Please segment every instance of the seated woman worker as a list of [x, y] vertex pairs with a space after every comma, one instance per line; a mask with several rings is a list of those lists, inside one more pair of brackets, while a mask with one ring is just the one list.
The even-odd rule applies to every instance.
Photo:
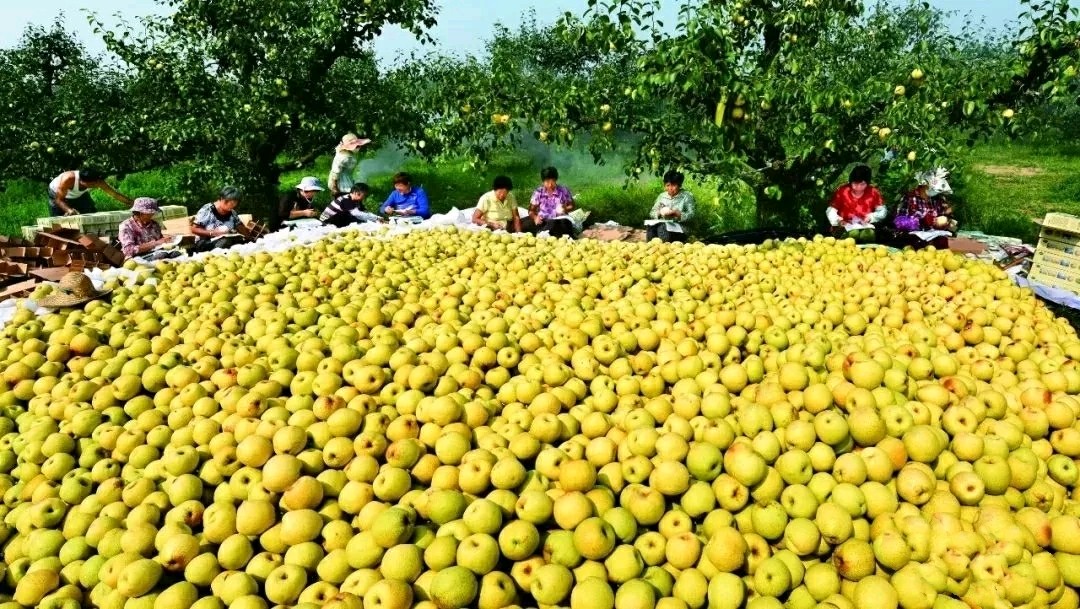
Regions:
[[946, 196], [952, 192], [947, 180], [948, 172], [943, 167], [936, 170], [921, 173], [916, 176], [917, 186], [903, 196], [891, 223], [893, 228], [892, 243], [887, 244], [899, 247], [910, 246], [917, 249], [931, 245], [943, 249], [948, 247], [949, 234], [955, 234], [957, 223], [953, 216], [953, 209]]
[[564, 216], [575, 209], [575, 203], [571, 191], [566, 187], [558, 184], [559, 172], [555, 167], [546, 167], [540, 173], [541, 185], [533, 192], [530, 202], [529, 217], [523, 225], [524, 231], [536, 233], [547, 232], [551, 237], [575, 236], [576, 230], [571, 220]]
[[870, 183], [872, 176], [870, 168], [865, 165], [856, 165], [850, 173], [848, 183], [838, 188], [834, 193], [826, 211], [827, 220], [834, 229], [843, 231], [845, 235], [859, 241], [873, 241], [875, 237], [875, 224], [884, 220], [887, 215], [887, 208], [879, 190]]
[[696, 205], [696, 200], [690, 192], [683, 190], [684, 176], [681, 172], [671, 170], [664, 174], [664, 190], [656, 199], [649, 215], [650, 220], [654, 221], [647, 226], [646, 233], [646, 240], [659, 239], [666, 242], [686, 240], [685, 228], [682, 223], [688, 221], [692, 218]]
[[118, 237], [124, 257], [129, 258], [147, 254], [162, 245], [171, 241], [171, 237], [164, 236], [160, 224], [154, 219], [160, 210], [159, 204], [155, 199], [147, 197], [140, 197], [135, 200], [132, 207], [132, 217], [126, 220], [120, 224]]
[[413, 186], [410, 174], [401, 171], [393, 176], [394, 190], [387, 199], [380, 209], [382, 214], [393, 217], [417, 217], [425, 219], [430, 217], [430, 207], [428, 197], [424, 189], [420, 186]]
[[241, 193], [237, 187], [227, 186], [220, 191], [218, 199], [205, 205], [197, 212], [192, 221], [191, 232], [197, 237], [192, 251], [198, 252], [207, 251], [220, 247], [228, 247], [236, 243], [236, 239], [222, 239], [232, 234], [241, 223], [239, 216], [235, 210], [241, 198]]
[[513, 184], [509, 177], [500, 175], [494, 179], [492, 190], [484, 194], [479, 200], [472, 217], [472, 223], [493, 230], [505, 230], [509, 232], [522, 232], [521, 220], [516, 200], [512, 192]]
[[319, 213], [314, 206], [314, 199], [317, 194], [324, 190], [318, 179], [312, 176], [308, 176], [303, 178], [295, 188], [280, 199], [277, 211], [271, 230], [279, 230], [284, 222], [307, 218], [312, 219], [318, 218]]

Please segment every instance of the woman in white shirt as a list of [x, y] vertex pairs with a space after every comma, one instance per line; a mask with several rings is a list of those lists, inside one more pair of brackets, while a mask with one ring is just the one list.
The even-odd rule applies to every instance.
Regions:
[[333, 198], [350, 192], [354, 184], [360, 182], [358, 173], [359, 165], [359, 157], [356, 153], [357, 149], [369, 143], [369, 139], [361, 139], [351, 132], [342, 137], [341, 143], [337, 146], [335, 155], [332, 161], [330, 173], [328, 179], [328, 185]]

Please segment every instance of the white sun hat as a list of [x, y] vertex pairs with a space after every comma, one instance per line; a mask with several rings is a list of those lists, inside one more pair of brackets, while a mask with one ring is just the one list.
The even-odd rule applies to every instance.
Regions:
[[305, 176], [296, 187], [299, 191], [320, 191], [324, 190], [318, 178], [311, 176]]

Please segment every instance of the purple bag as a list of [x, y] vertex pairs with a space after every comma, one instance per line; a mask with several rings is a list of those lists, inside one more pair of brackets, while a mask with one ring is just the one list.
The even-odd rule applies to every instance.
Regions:
[[897, 215], [894, 219], [893, 223], [896, 230], [907, 232], [916, 231], [920, 229], [920, 221], [917, 217], [906, 215]]

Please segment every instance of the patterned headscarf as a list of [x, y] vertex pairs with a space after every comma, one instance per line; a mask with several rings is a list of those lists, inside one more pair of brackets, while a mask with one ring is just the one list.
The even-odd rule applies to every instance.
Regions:
[[933, 170], [920, 173], [916, 175], [919, 185], [927, 186], [927, 193], [929, 197], [934, 197], [940, 194], [951, 194], [952, 190], [947, 180], [949, 173], [944, 167], [939, 167]]

